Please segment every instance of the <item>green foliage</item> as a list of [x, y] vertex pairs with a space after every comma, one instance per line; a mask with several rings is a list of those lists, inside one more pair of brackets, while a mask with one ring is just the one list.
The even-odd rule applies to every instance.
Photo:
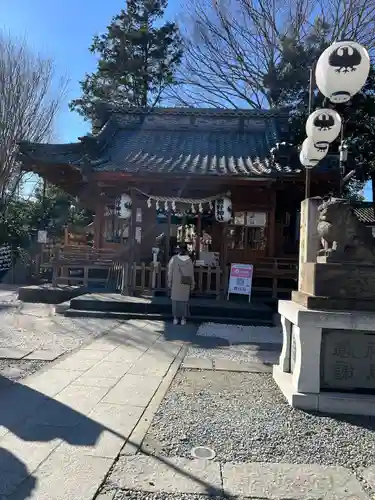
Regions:
[[[288, 140], [295, 144], [301, 144], [306, 135], [305, 130], [305, 124], [308, 114], [310, 70], [314, 65], [322, 52], [330, 43], [330, 27], [317, 19], [314, 25], [305, 41], [301, 43], [291, 37], [283, 40], [280, 60], [276, 66], [270, 69], [264, 80], [270, 100], [274, 106], [290, 109], [291, 136]], [[349, 153], [348, 168], [358, 168], [357, 175], [345, 189], [347, 196], [352, 197], [362, 188], [365, 181], [372, 176], [375, 162], [375, 69], [373, 65], [368, 79], [362, 91], [353, 97], [349, 103], [342, 104], [334, 107], [342, 115], [344, 126], [344, 137], [349, 145]], [[329, 107], [329, 103], [324, 102], [324, 96], [315, 90], [313, 100], [313, 109], [325, 106]], [[338, 149], [340, 138], [331, 145], [330, 153], [336, 153]]]
[[114, 17], [105, 34], [94, 37], [90, 50], [99, 57], [97, 69], [94, 73], [86, 75], [85, 79], [81, 82], [82, 97], [73, 101], [70, 106], [86, 118], [94, 119], [95, 115], [94, 103], [103, 100], [113, 104], [145, 107], [159, 104], [165, 89], [175, 84], [174, 74], [182, 59], [182, 44], [177, 25], [171, 22], [159, 25], [167, 6], [167, 0], [128, 0], [126, 10], [122, 10], [118, 15]]
[[47, 230], [49, 235], [55, 237], [62, 237], [64, 232], [64, 228], [69, 224], [79, 227], [84, 227], [92, 221], [92, 214], [82, 209], [75, 207], [75, 199], [55, 186], [47, 186], [43, 197], [43, 189], [40, 187], [36, 190], [35, 197], [31, 199], [17, 198], [12, 199], [7, 205], [0, 216], [0, 244], [6, 243], [10, 243], [15, 247], [21, 247], [26, 248], [34, 237], [35, 238], [38, 230]]

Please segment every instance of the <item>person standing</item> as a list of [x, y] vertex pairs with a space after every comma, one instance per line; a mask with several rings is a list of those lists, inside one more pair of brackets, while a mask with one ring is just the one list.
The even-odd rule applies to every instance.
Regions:
[[181, 326], [185, 325], [189, 310], [189, 300], [191, 291], [195, 287], [193, 262], [188, 254], [187, 247], [185, 244], [178, 247], [178, 254], [171, 258], [168, 265], [168, 286], [171, 291], [173, 322], [174, 326], [178, 324], [179, 318], [181, 321]]

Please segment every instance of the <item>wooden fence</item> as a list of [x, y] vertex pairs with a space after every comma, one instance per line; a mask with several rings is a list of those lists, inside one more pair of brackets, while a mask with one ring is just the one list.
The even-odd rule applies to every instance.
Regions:
[[[254, 264], [253, 291], [275, 299], [282, 295], [288, 294], [297, 287], [298, 269], [296, 259], [268, 259]], [[159, 265], [156, 269], [151, 265], [133, 263], [133, 265], [116, 263], [112, 268], [112, 282], [116, 291], [126, 294], [130, 293], [145, 294], [152, 292], [167, 292], [167, 268]], [[195, 271], [195, 285], [194, 296], [213, 296], [219, 299], [221, 295], [226, 295], [228, 286], [230, 267], [226, 268], [224, 274], [219, 267], [212, 267], [196, 266]]]
[[[47, 250], [45, 255], [41, 257], [41, 268], [52, 268], [52, 282], [55, 286], [63, 284], [99, 287], [106, 291], [118, 292], [125, 294], [138, 294], [167, 293], [167, 267], [159, 265], [155, 268], [152, 264], [123, 262], [115, 249], [95, 249], [85, 246], [65, 246]], [[253, 285], [253, 292], [275, 299], [288, 294], [297, 287], [298, 273], [298, 264], [296, 259], [287, 259], [264, 259], [254, 264]], [[229, 265], [224, 271], [219, 267], [195, 266], [195, 285], [194, 296], [209, 296], [219, 298], [227, 293], [230, 269]]]
[[41, 268], [52, 268], [52, 282], [53, 286], [63, 285], [82, 285], [86, 287], [92, 286], [96, 286], [107, 289], [110, 275], [110, 270], [117, 258], [117, 252], [112, 249], [96, 249], [86, 246], [65, 246], [61, 247], [56, 247], [52, 252], [50, 248], [42, 254], [41, 261]]

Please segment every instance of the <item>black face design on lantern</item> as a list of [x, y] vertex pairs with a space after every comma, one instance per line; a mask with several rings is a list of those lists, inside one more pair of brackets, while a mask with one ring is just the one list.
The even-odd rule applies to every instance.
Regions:
[[333, 127], [335, 123], [334, 119], [330, 114], [322, 113], [318, 115], [317, 115], [313, 122], [314, 126], [318, 128], [320, 131], [325, 130], [329, 130]]
[[338, 48], [331, 53], [329, 57], [329, 65], [335, 68], [335, 72], [340, 73], [347, 73], [351, 71], [355, 71], [360, 64], [362, 60], [360, 52], [354, 47], [348, 44], [349, 45], [343, 45]]
[[327, 151], [328, 147], [329, 146], [325, 143], [321, 144], [323, 143], [315, 143], [314, 145], [317, 151], [319, 152], [323, 152]]

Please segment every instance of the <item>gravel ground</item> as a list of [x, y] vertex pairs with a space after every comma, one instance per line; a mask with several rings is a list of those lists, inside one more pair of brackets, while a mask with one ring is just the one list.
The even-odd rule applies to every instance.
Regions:
[[240, 363], [253, 363], [259, 361], [266, 363], [274, 364], [278, 363], [279, 356], [281, 351], [281, 346], [273, 344], [268, 344], [261, 349], [255, 346], [247, 345], [224, 347], [213, 349], [207, 349], [194, 347], [190, 347], [187, 352], [186, 358], [191, 358], [208, 359], [212, 360], [217, 359], [223, 359]]
[[[99, 336], [108, 331], [112, 331], [119, 326], [119, 321], [87, 318], [67, 318], [63, 316], [54, 314], [54, 306], [45, 304], [35, 304], [23, 303], [17, 300], [18, 293], [16, 287], [4, 287], [0, 284], [0, 347], [24, 349], [30, 351], [41, 349], [50, 349], [62, 353], [77, 348], [90, 338]], [[45, 366], [46, 361], [0, 359], [0, 374], [7, 379], [0, 379], [0, 388], [8, 384], [9, 380], [18, 380], [30, 375]]]
[[271, 343], [282, 344], [282, 331], [280, 326], [273, 327], [255, 326], [233, 325], [210, 323], [203, 323], [198, 327], [197, 336], [208, 337], [213, 337], [225, 339], [231, 344], [252, 343]]
[[177, 375], [154, 419], [143, 445], [145, 451], [170, 456], [190, 457], [191, 449], [197, 445], [208, 446], [216, 452], [216, 460], [223, 462], [258, 462], [315, 463], [325, 465], [342, 465], [353, 470], [375, 464], [375, 418], [356, 416], [324, 416], [304, 412], [290, 407], [285, 401], [270, 374], [219, 372], [202, 372], [181, 370]]
[[[16, 381], [34, 373], [44, 367], [48, 362], [44, 361], [30, 360], [20, 360], [0, 359], [0, 375], [1, 375], [12, 381]], [[1, 388], [1, 382], [0, 384], [0, 390]]]
[[117, 327], [120, 322], [113, 320], [86, 318], [67, 318], [63, 316], [54, 314], [54, 306], [45, 304], [35, 304], [23, 303], [17, 300], [17, 293], [0, 290], [0, 347], [15, 347], [32, 350], [39, 349], [52, 349], [60, 351], [67, 351], [80, 346], [87, 338], [98, 336]]

